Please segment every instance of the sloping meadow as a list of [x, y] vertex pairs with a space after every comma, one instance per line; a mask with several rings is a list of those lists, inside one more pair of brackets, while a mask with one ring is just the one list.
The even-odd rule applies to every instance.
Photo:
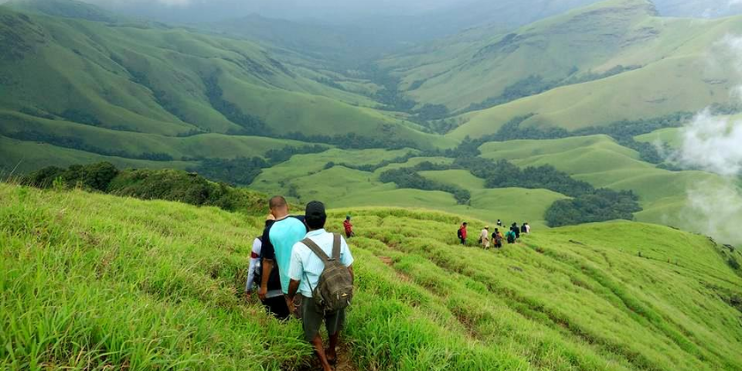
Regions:
[[[722, 255], [730, 253], [707, 239], [663, 227], [625, 222], [538, 231], [497, 252], [457, 244], [455, 232], [461, 220], [450, 214], [422, 211], [375, 208], [332, 212], [328, 228], [339, 232], [345, 213], [351, 211], [358, 236], [351, 241], [357, 275], [357, 292], [343, 340], [357, 370], [738, 370], [742, 365], [737, 350], [741, 348], [740, 278]], [[247, 304], [240, 298], [252, 240], [262, 227], [262, 219], [215, 209], [158, 201], [144, 201], [73, 191], [65, 192], [45, 191], [0, 184], [0, 369], [193, 369], [302, 370], [310, 368], [313, 356], [302, 340], [298, 321], [282, 324], [268, 317], [256, 303]], [[470, 220], [470, 236], [476, 236], [484, 223]]]

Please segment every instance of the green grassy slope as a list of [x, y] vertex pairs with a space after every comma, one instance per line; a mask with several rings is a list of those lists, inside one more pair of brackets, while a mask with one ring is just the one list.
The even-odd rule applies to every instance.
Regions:
[[[517, 188], [499, 189], [484, 189], [484, 181], [465, 171], [457, 170], [421, 172], [423, 176], [442, 183], [456, 185], [472, 193], [471, 205], [458, 205], [452, 194], [438, 191], [428, 191], [412, 189], [398, 189], [395, 184], [384, 184], [379, 181], [379, 177], [384, 171], [405, 167], [412, 167], [424, 161], [449, 165], [453, 160], [444, 158], [415, 157], [401, 164], [391, 164], [371, 172], [346, 168], [339, 164], [349, 164], [353, 166], [373, 165], [404, 155], [406, 151], [367, 150], [359, 151], [333, 149], [319, 154], [297, 155], [287, 162], [266, 170], [256, 178], [250, 187], [269, 194], [284, 194], [307, 202], [314, 198], [324, 198], [331, 207], [360, 208], [370, 206], [390, 206], [434, 209], [453, 212], [488, 221], [493, 224], [498, 219], [521, 222], [527, 221], [540, 228], [545, 227], [544, 213], [555, 200], [565, 199], [563, 195], [545, 190], [530, 190]], [[328, 162], [334, 162], [337, 166], [330, 169], [324, 169]]]
[[[126, 20], [101, 22], [17, 12], [3, 5], [0, 9], [0, 37], [6, 50], [0, 61], [0, 86], [9, 93], [0, 95], [1, 135], [18, 137], [18, 132], [50, 134], [65, 131], [73, 140], [98, 143], [107, 149], [137, 152], [144, 147], [155, 153], [166, 153], [177, 158], [180, 151], [163, 142], [181, 141], [177, 137], [193, 135], [187, 155], [196, 156], [197, 142], [206, 141], [210, 147], [234, 148], [242, 139], [197, 135], [204, 133], [229, 134], [239, 133], [274, 137], [291, 133], [332, 136], [352, 133], [365, 137], [379, 139], [392, 137], [426, 147], [450, 145], [451, 140], [422, 133], [418, 125], [405, 121], [397, 115], [373, 110], [378, 104], [367, 97], [318, 82], [321, 77], [331, 81], [336, 77], [316, 70], [310, 79], [305, 68], [280, 61], [266, 49], [249, 41], [211, 36], [183, 29]], [[70, 2], [70, 11], [83, 12], [73, 6], [96, 10], [91, 6]], [[254, 150], [231, 152], [230, 156], [249, 156], [261, 146]]]
[[701, 225], [683, 215], [683, 211], [687, 203], [687, 191], [695, 185], [705, 183], [708, 188], [726, 183], [720, 176], [709, 173], [697, 171], [685, 171], [675, 172], [657, 168], [653, 165], [640, 160], [638, 153], [617, 144], [610, 138], [605, 136], [587, 136], [553, 140], [530, 140], [487, 143], [481, 147], [482, 157], [493, 160], [506, 159], [520, 166], [537, 166], [547, 164], [572, 175], [577, 179], [586, 181], [597, 187], [604, 187], [619, 190], [633, 190], [639, 197], [644, 210], [636, 214], [637, 220], [680, 227], [700, 232]]
[[0, 136], [0, 178], [4, 179], [14, 171], [14, 175], [25, 174], [49, 166], [67, 167], [71, 165], [92, 163], [108, 161], [120, 168], [150, 168], [154, 169], [167, 168], [185, 169], [194, 166], [194, 162], [176, 161], [170, 161], [166, 162], [128, 159], [119, 157], [99, 155], [77, 150], [59, 147], [43, 143], [20, 141]]
[[[540, 231], [499, 252], [457, 246], [455, 232], [461, 217], [448, 214], [396, 209], [353, 210], [358, 237], [350, 241], [355, 260], [357, 292], [343, 340], [355, 369], [380, 370], [451, 369], [464, 370], [738, 370], [742, 365], [737, 351], [741, 346], [738, 301], [742, 279], [725, 262], [730, 252], [702, 237], [658, 226], [622, 222]], [[295, 320], [283, 325], [267, 317], [256, 304], [245, 304], [239, 299], [252, 238], [260, 229], [262, 220], [209, 208], [196, 208], [168, 202], [146, 202], [78, 192], [46, 192], [0, 184], [0, 342], [0, 367], [11, 370], [51, 368], [92, 369], [116, 368], [192, 370], [196, 369], [305, 370], [313, 358]], [[329, 226], [337, 231], [347, 210], [332, 211]], [[473, 232], [483, 223], [471, 220]]]
[[[500, 101], [497, 106], [457, 116], [456, 121], [462, 125], [449, 136], [461, 140], [467, 135], [474, 137], [495, 132], [513, 117], [536, 114], [525, 122], [524, 126], [559, 126], [570, 130], [628, 119], [656, 117], [680, 111], [695, 111], [714, 103], [730, 103], [728, 92], [734, 84], [729, 68], [708, 68], [709, 49], [728, 34], [738, 33], [742, 28], [740, 17], [715, 20], [682, 19], [658, 17], [652, 4], [646, 0], [607, 0], [525, 26], [511, 33], [488, 32], [487, 28], [471, 30], [451, 38], [382, 60], [378, 63], [403, 79], [402, 90], [421, 103], [443, 104], [455, 113], [491, 98], [509, 95], [511, 101]], [[716, 65], [725, 66], [728, 61], [723, 52], [714, 53]]]

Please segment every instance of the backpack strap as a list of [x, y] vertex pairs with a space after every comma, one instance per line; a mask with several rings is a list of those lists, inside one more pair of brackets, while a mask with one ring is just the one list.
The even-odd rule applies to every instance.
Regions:
[[323, 250], [313, 241], [309, 238], [306, 238], [300, 242], [304, 244], [318, 257], [325, 263], [334, 259], [329, 258]]
[[339, 234], [334, 234], [333, 248], [332, 255], [332, 260], [340, 260], [341, 248], [341, 235]]

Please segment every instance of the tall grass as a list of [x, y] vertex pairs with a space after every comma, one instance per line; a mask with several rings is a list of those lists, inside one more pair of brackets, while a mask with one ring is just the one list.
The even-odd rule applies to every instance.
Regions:
[[[524, 237], [521, 242], [498, 251], [459, 246], [455, 237], [459, 216], [414, 210], [369, 208], [352, 211], [358, 236], [350, 241], [356, 261], [357, 293], [343, 338], [357, 370], [742, 370], [742, 323], [732, 297], [740, 295], [742, 281], [708, 239], [663, 227], [629, 223], [611, 223], [552, 230]], [[251, 242], [262, 226], [260, 218], [160, 201], [145, 201], [72, 191], [45, 191], [0, 184], [0, 369], [19, 370], [63, 369], [84, 370], [126, 369], [149, 370], [305, 370], [313, 359], [298, 322], [279, 323], [265, 314], [257, 304], [247, 304], [240, 298]], [[340, 232], [346, 209], [332, 212], [328, 228]], [[470, 219], [473, 232], [484, 224]]]

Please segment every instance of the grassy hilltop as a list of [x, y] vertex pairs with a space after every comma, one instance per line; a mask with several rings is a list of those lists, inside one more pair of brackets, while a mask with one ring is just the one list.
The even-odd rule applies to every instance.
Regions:
[[[395, 209], [371, 208], [353, 211], [359, 236], [350, 242], [356, 259], [357, 297], [349, 315], [345, 354], [357, 369], [380, 370], [454, 369], [461, 370], [737, 370], [742, 367], [741, 277], [730, 262], [742, 256], [707, 239], [665, 227], [626, 222], [589, 225], [544, 231], [539, 229], [518, 244], [497, 252], [457, 246], [454, 232], [461, 217], [442, 213]], [[0, 183], [0, 369], [198, 369], [303, 370], [312, 358], [295, 321], [283, 325], [267, 317], [256, 304], [243, 304], [240, 297], [252, 239], [262, 227], [261, 218], [161, 201], [145, 201], [73, 191], [42, 191]], [[331, 212], [330, 228], [338, 231], [345, 209]], [[483, 223], [471, 219], [473, 235]]]
[[400, 90], [417, 102], [445, 106], [455, 129], [446, 135], [459, 141], [468, 135], [473, 137], [494, 133], [512, 118], [532, 114], [523, 124], [530, 127], [558, 127], [571, 130], [628, 119], [651, 118], [683, 111], [697, 111], [710, 105], [730, 102], [728, 92], [738, 83], [728, 68], [709, 68], [710, 55], [714, 56], [713, 63], [723, 66], [733, 62], [722, 52], [713, 49], [725, 36], [739, 34], [742, 24], [740, 16], [713, 20], [660, 17], [650, 0], [607, 0], [580, 8], [506, 32], [478, 28], [380, 60], [379, 64], [401, 79]]

